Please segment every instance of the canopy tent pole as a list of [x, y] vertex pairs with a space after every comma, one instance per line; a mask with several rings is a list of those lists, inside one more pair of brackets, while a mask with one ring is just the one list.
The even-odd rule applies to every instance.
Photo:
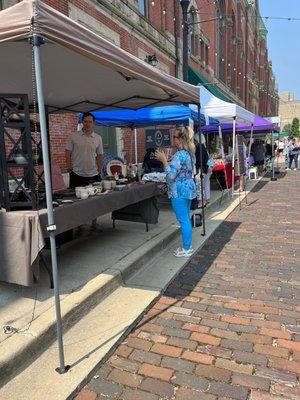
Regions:
[[205, 236], [206, 234], [205, 217], [205, 212], [203, 196], [204, 193], [203, 188], [203, 171], [202, 156], [202, 152], [201, 133], [201, 121], [200, 104], [198, 104], [198, 123], [199, 143], [199, 150], [200, 170], [200, 175], [201, 195], [201, 200], [202, 206], [201, 204], [202, 214], [202, 227], [203, 231], [202, 232], [202, 236]]
[[218, 131], [221, 147], [221, 152], [222, 158], [224, 161], [225, 157], [224, 146], [223, 142], [223, 138], [221, 125], [218, 126]]
[[[276, 158], [277, 159], [276, 164], [276, 169], [275, 174], [279, 174], [280, 173], [279, 169], [279, 153], [277, 153], [278, 155]], [[278, 131], [277, 139], [278, 145], [277, 145], [278, 147], [277, 152], [279, 148], [280, 135], [280, 132]]]
[[138, 129], [134, 128], [134, 137], [135, 153], [135, 162], [136, 166], [138, 161], [137, 160], [137, 130]]
[[[248, 172], [250, 156], [251, 152], [253, 136], [254, 126], [253, 122], [251, 125], [251, 127], [250, 138], [248, 152], [248, 157], [246, 157], [246, 159], [248, 158], [248, 162], [246, 166], [246, 171]], [[247, 174], [244, 178], [243, 176], [244, 184], [244, 190], [246, 205], [247, 203], [246, 187], [247, 181]]]
[[[226, 187], [226, 191], [229, 197], [230, 197], [230, 191], [228, 187], [228, 181], [226, 169], [226, 164], [224, 146], [223, 139], [222, 128], [220, 124], [219, 124], [218, 128], [218, 132], [221, 146], [221, 151], [222, 161], [224, 168], [224, 175]], [[221, 200], [222, 202], [222, 197]]]
[[[245, 167], [243, 177], [243, 178], [244, 196], [246, 205], [248, 204], [247, 191], [247, 180], [249, 175], [248, 170], [249, 172], [249, 164], [247, 161], [247, 148], [245, 151]], [[252, 125], [251, 132], [253, 128], [253, 123]], [[249, 153], [248, 158], [249, 160], [250, 154], [250, 153]], [[251, 145], [250, 146], [250, 152], [251, 150]], [[244, 150], [244, 145], [243, 148]], [[251, 142], [249, 143], [251, 144]]]
[[56, 313], [57, 335], [59, 354], [59, 358], [60, 366], [56, 369], [60, 374], [67, 372], [68, 368], [65, 364], [64, 357], [64, 352], [62, 336], [62, 324], [60, 304], [57, 267], [57, 258], [55, 234], [56, 230], [56, 226], [54, 222], [53, 205], [51, 180], [49, 151], [49, 146], [47, 134], [47, 129], [44, 98], [42, 79], [40, 53], [40, 47], [44, 42], [42, 37], [35, 35], [32, 38], [33, 53], [34, 59], [34, 71], [36, 83], [36, 90], [39, 113], [41, 133], [42, 152], [43, 158], [46, 195], [47, 212], [48, 220], [47, 231], [49, 232], [51, 253], [53, 280], [54, 285], [55, 305]]
[[253, 133], [254, 127], [252, 122], [251, 127], [250, 139], [248, 153], [248, 157], [250, 157], [251, 150], [253, 137]]
[[234, 194], [234, 176], [235, 160], [236, 142], [236, 118], [234, 115], [233, 120], [233, 139], [232, 150], [232, 197]]
[[277, 178], [275, 176], [275, 171], [274, 166], [275, 156], [274, 139], [273, 130], [271, 133], [271, 137], [272, 153], [272, 174], [271, 181], [277, 181]]

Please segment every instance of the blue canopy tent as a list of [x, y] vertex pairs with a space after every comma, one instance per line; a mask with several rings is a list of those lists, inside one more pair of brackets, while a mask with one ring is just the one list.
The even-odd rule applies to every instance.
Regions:
[[[198, 112], [185, 105], [171, 105], [173, 106], [155, 107], [153, 108], [147, 107], [136, 110], [129, 109], [125, 109], [109, 111], [102, 111], [92, 112], [96, 119], [95, 123], [98, 125], [104, 125], [116, 127], [123, 127], [134, 128], [159, 125], [173, 125], [188, 124], [190, 120], [198, 123]], [[206, 117], [204, 114], [200, 114], [200, 119], [201, 125], [218, 125], [219, 123], [218, 119], [210, 117]]]
[[[149, 126], [164, 125], [176, 125], [187, 124], [191, 121], [198, 124], [199, 116], [196, 108], [193, 109], [184, 105], [170, 105], [172, 106], [150, 107], [145, 107], [137, 110], [129, 109], [125, 109], [106, 111], [97, 111], [92, 113], [95, 117], [95, 121], [96, 125], [101, 125], [114, 127], [135, 129]], [[214, 126], [219, 124], [219, 120], [213, 117], [208, 117], [201, 113], [200, 116], [200, 122], [201, 126], [208, 125]], [[136, 131], [135, 133], [135, 161], [137, 164]], [[82, 113], [80, 117], [81, 120]]]
[[[220, 121], [216, 118], [206, 116], [200, 112], [200, 108], [196, 109], [192, 109], [191, 107], [180, 104], [178, 105], [156, 107], [146, 107], [135, 110], [129, 109], [125, 109], [109, 111], [98, 111], [93, 113], [96, 125], [104, 125], [125, 128], [130, 128], [135, 131], [135, 160], [137, 164], [137, 151], [136, 128], [143, 127], [161, 125], [173, 125], [190, 124], [191, 121], [198, 124], [200, 118], [200, 125], [218, 125]], [[204, 209], [202, 205], [203, 227], [203, 235], [205, 235], [205, 226]]]

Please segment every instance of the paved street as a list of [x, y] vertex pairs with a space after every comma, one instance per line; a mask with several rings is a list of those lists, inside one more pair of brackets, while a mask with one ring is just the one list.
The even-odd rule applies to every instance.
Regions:
[[267, 179], [262, 180], [248, 197], [248, 204], [243, 203], [241, 211], [238, 207], [211, 237], [206, 244], [192, 259], [159, 300], [148, 312], [136, 327], [110, 357], [76, 398], [76, 400], [112, 399], [137, 400], [156, 400], [160, 399], [193, 400], [237, 399], [268, 400], [299, 399], [300, 349], [300, 171], [291, 171], [280, 176], [276, 182], [271, 182]]

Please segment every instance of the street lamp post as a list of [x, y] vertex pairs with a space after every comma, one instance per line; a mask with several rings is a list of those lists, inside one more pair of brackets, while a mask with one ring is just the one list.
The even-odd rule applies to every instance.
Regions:
[[190, 0], [181, 0], [180, 3], [182, 8], [183, 16], [183, 55], [182, 59], [183, 69], [183, 80], [188, 83], [188, 60], [189, 56], [188, 51], [188, 34], [189, 30], [188, 17], [188, 9], [190, 4]]

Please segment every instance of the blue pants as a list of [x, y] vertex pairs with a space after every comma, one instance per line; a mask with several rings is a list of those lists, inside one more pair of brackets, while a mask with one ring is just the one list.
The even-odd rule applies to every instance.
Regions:
[[192, 247], [192, 226], [190, 218], [190, 210], [191, 200], [183, 198], [171, 198], [171, 204], [177, 219], [180, 225], [181, 229], [182, 241], [182, 245], [183, 249], [187, 250]]
[[292, 166], [293, 160], [294, 162], [294, 168], [298, 168], [298, 154], [292, 154], [294, 155], [289, 155], [289, 168], [293, 167]]

